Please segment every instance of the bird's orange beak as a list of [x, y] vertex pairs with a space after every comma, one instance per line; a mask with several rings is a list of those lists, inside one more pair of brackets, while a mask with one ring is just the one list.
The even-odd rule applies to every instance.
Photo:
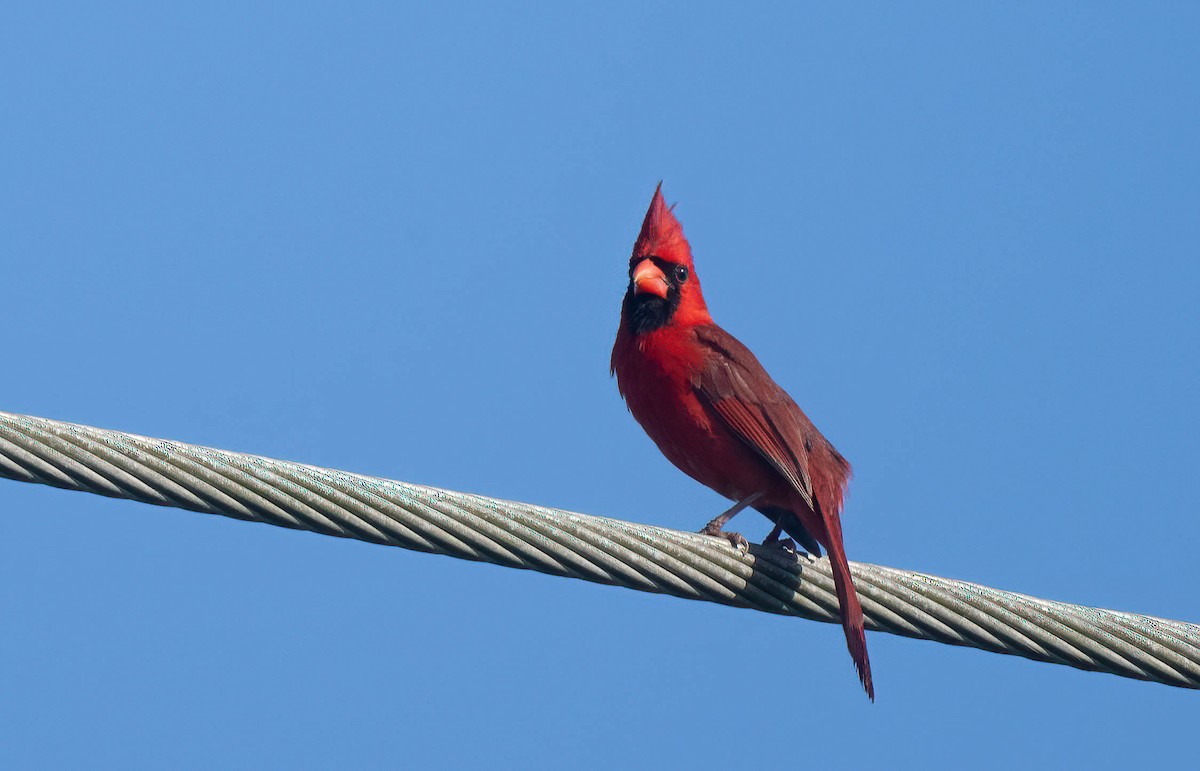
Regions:
[[635, 294], [651, 294], [666, 300], [669, 285], [665, 275], [662, 271], [650, 258], [642, 260], [635, 268], [631, 280]]

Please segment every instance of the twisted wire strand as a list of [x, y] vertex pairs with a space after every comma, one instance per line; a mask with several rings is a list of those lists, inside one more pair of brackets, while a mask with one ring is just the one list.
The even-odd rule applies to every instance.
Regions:
[[[484, 497], [0, 411], [0, 477], [242, 519], [652, 592], [834, 623], [838, 621], [836, 596], [827, 558], [793, 557], [753, 545], [744, 555], [721, 540], [663, 528]], [[1200, 625], [1045, 600], [965, 582], [863, 563], [850, 563], [869, 629], [1190, 688], [1200, 688]]]

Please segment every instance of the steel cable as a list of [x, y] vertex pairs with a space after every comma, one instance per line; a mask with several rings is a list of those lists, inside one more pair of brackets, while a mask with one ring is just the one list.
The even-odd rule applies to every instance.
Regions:
[[[721, 540], [668, 529], [489, 498], [51, 420], [0, 412], [0, 477], [254, 521], [675, 596], [837, 623], [837, 603], [828, 561], [756, 546], [743, 554]], [[1184, 687], [1200, 689], [1200, 625], [1045, 600], [965, 582], [863, 563], [850, 563], [869, 629]]]

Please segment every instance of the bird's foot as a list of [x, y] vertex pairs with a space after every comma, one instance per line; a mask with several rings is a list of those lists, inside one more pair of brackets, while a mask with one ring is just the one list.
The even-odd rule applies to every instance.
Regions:
[[749, 549], [749, 542], [739, 533], [721, 530], [718, 523], [714, 520], [699, 531], [700, 534], [719, 538], [726, 540], [736, 549], [743, 554], [747, 553]]
[[790, 538], [779, 539], [776, 535], [775, 539], [769, 538], [764, 540], [756, 554], [760, 557], [784, 566], [794, 565], [799, 559], [796, 543]]
[[797, 546], [794, 540], [790, 537], [781, 539], [777, 536], [773, 539], [769, 538], [763, 541], [762, 546], [769, 549], [776, 550], [782, 553], [793, 555], [797, 554]]

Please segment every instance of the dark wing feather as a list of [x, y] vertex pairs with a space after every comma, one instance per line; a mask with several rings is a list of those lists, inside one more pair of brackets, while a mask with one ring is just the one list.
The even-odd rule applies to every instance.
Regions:
[[693, 386], [699, 394], [743, 441], [753, 448], [788, 481], [814, 512], [813, 491], [806, 446], [807, 419], [788, 394], [773, 381], [754, 355], [734, 337], [716, 325], [695, 328], [698, 340], [718, 355], [706, 356], [707, 366], [694, 377]]

